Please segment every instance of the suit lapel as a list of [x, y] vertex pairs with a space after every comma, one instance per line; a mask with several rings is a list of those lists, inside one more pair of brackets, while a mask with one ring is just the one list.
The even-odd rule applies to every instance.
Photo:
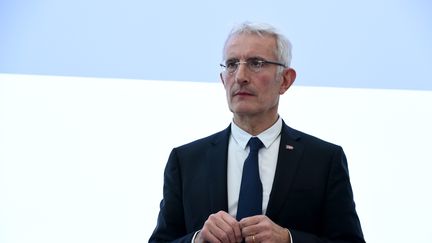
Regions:
[[212, 213], [217, 212], [221, 210], [228, 211], [227, 186], [227, 161], [228, 145], [230, 133], [230, 125], [228, 128], [216, 135], [214, 139], [211, 143], [209, 150], [207, 152], [207, 157], [209, 164], [209, 170], [207, 171], [209, 180], [209, 191], [211, 211]]
[[266, 214], [271, 218], [277, 218], [279, 211], [283, 205], [291, 187], [301, 156], [303, 152], [303, 145], [298, 141], [300, 137], [295, 131], [289, 127], [284, 123], [282, 128], [278, 159], [277, 164], [274, 180], [267, 208]]

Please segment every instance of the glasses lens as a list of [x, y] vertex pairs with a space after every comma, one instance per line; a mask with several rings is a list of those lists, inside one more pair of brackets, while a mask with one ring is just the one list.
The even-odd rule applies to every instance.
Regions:
[[225, 67], [226, 71], [229, 71], [227, 72], [232, 73], [236, 71], [238, 67], [239, 63], [238, 60], [227, 60], [225, 63]]
[[262, 60], [257, 58], [251, 58], [247, 60], [247, 64], [249, 69], [254, 72], [259, 72], [261, 69], [265, 61]]

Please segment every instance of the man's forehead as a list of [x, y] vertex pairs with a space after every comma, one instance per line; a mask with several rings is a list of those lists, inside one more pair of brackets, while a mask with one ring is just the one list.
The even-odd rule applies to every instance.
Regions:
[[244, 33], [233, 35], [228, 39], [224, 48], [224, 54], [225, 58], [229, 58], [233, 56], [242, 55], [247, 55], [244, 57], [250, 57], [266, 55], [273, 54], [276, 47], [276, 42], [274, 36], [268, 35], [263, 35]]

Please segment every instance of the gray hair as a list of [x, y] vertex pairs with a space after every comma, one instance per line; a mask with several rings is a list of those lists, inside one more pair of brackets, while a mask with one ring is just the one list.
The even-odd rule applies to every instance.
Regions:
[[260, 36], [274, 36], [276, 43], [276, 47], [275, 54], [279, 62], [283, 63], [286, 67], [290, 67], [292, 56], [292, 45], [288, 38], [282, 34], [275, 28], [269, 24], [245, 22], [241, 24], [234, 27], [229, 34], [225, 42], [224, 47], [223, 56], [225, 59], [225, 48], [227, 43], [231, 37], [241, 34], [252, 34]]

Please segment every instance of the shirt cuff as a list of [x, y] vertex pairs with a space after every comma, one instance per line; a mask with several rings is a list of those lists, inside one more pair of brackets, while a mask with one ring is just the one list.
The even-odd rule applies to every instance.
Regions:
[[293, 243], [291, 232], [286, 228], [285, 228], [287, 231], [290, 239], [290, 243]]
[[201, 230], [199, 230], [195, 232], [192, 238], [191, 243], [194, 243], [195, 241], [195, 239], [197, 235], [200, 231]]

